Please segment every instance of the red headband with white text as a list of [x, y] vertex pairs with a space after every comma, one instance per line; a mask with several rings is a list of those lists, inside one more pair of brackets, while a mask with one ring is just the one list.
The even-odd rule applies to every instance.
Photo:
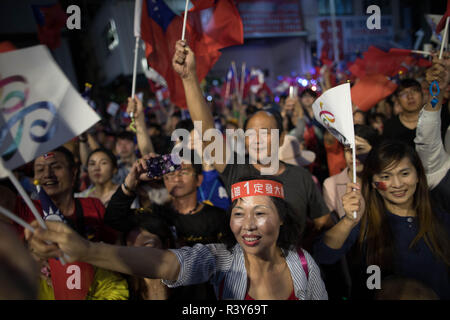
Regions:
[[248, 181], [244, 181], [236, 183], [231, 186], [231, 197], [233, 201], [239, 198], [251, 196], [256, 196], [260, 195], [265, 196], [271, 196], [278, 197], [284, 199], [284, 191], [283, 186], [281, 183], [271, 180], [252, 180]]

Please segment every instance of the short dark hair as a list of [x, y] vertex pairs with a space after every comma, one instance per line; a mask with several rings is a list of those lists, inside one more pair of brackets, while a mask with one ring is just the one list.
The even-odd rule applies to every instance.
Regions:
[[376, 121], [378, 119], [376, 118], [380, 118], [383, 122], [386, 120], [386, 116], [382, 113], [372, 113], [374, 114], [369, 114], [368, 117], [368, 122], [370, 125]]
[[[290, 250], [297, 248], [299, 245], [303, 226], [299, 215], [295, 213], [290, 204], [285, 199], [269, 196], [276, 208], [280, 219], [283, 223], [280, 228], [279, 235], [277, 241], [277, 246], [283, 249]], [[229, 250], [237, 243], [237, 241], [228, 224], [228, 226], [222, 240], [226, 245]], [[250, 176], [241, 178], [235, 183], [244, 181], [265, 179], [263, 180], [272, 180], [277, 182], [283, 184], [279, 179], [273, 176], [267, 175], [263, 177], [259, 176]], [[230, 221], [232, 209], [236, 206], [238, 199], [236, 199], [232, 204], [227, 211], [227, 221]]]
[[[194, 150], [192, 149], [188, 149], [190, 150], [190, 155], [189, 153], [188, 158], [190, 162], [194, 169], [195, 173], [197, 176], [203, 174], [203, 170], [202, 163], [195, 163], [201, 161], [201, 155], [197, 155], [199, 154]], [[182, 151], [181, 149], [180, 154], [183, 158], [183, 150]]]
[[180, 120], [175, 127], [177, 129], [185, 129], [189, 131], [190, 133], [194, 128], [194, 124], [192, 120], [190, 119], [183, 119], [185, 120]]
[[130, 225], [131, 229], [127, 232], [126, 237], [134, 228], [140, 228], [144, 229], [153, 234], [157, 235], [160, 239], [164, 247], [168, 245], [168, 248], [175, 248], [175, 240], [169, 226], [164, 219], [157, 214], [152, 212], [145, 211], [141, 211], [137, 210], [137, 213], [131, 217], [130, 221]]
[[281, 130], [280, 131], [280, 135], [283, 131], [283, 120], [281, 115], [279, 111], [278, 111], [273, 108], [268, 108], [270, 109], [259, 110], [256, 112], [247, 117], [247, 118], [244, 123], [244, 132], [247, 128], [248, 123], [253, 116], [259, 112], [266, 112], [270, 115], [274, 117], [275, 120], [277, 125], [277, 129]]
[[301, 98], [307, 94], [314, 98], [317, 98], [317, 93], [311, 89], [309, 88], [308, 88], [304, 90], [299, 94], [300, 98]]
[[92, 155], [96, 153], [101, 152], [107, 155], [111, 162], [114, 168], [117, 168], [117, 159], [115, 155], [108, 149], [104, 148], [98, 148], [90, 152], [87, 158], [87, 165]]
[[69, 169], [72, 169], [76, 167], [75, 159], [73, 154], [70, 150], [63, 146], [59, 146], [59, 147], [53, 150], [53, 152], [58, 152], [62, 153], [65, 157], [69, 165]]
[[134, 139], [135, 137], [133, 133], [128, 131], [122, 131], [117, 135], [116, 140], [121, 139], [125, 140], [129, 140], [133, 142], [134, 144]]
[[411, 78], [405, 78], [400, 81], [397, 88], [395, 92], [395, 94], [397, 97], [402, 90], [413, 87], [417, 88], [420, 92], [422, 92], [422, 88], [420, 83], [416, 80]]
[[362, 138], [368, 141], [369, 144], [373, 147], [375, 147], [378, 142], [379, 138], [379, 136], [376, 130], [369, 126], [356, 124], [357, 125], [354, 125], [354, 135]]

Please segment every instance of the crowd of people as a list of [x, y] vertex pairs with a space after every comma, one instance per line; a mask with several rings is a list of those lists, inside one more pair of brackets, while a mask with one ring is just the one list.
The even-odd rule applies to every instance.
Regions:
[[[343, 145], [315, 119], [312, 106], [318, 95], [317, 91], [307, 88], [295, 95], [282, 96], [278, 103], [264, 89], [243, 100], [237, 97], [207, 101], [197, 78], [195, 55], [181, 39], [177, 43], [172, 65], [182, 81], [186, 97], [188, 116], [174, 105], [163, 106], [164, 116], [151, 114], [137, 96], [128, 98], [127, 113], [133, 114], [133, 131], [126, 125], [116, 132], [103, 121], [67, 144], [41, 156], [15, 171], [40, 213], [42, 208], [34, 182], [36, 179], [68, 222], [47, 222], [47, 230], [42, 229], [23, 200], [6, 181], [2, 181], [0, 204], [31, 224], [34, 233], [9, 221], [27, 250], [14, 241], [11, 229], [0, 233], [2, 256], [17, 247], [17, 259], [10, 254], [0, 268], [0, 298], [55, 299], [55, 280], [60, 269], [52, 268], [52, 260], [61, 257], [90, 266], [93, 275], [85, 299], [150, 300], [205, 300], [228, 299], [246, 300], [367, 299], [450, 299], [450, 105], [450, 55], [446, 53], [442, 60], [434, 56], [431, 67], [424, 69], [419, 78], [402, 77], [395, 92], [366, 113], [354, 107], [355, 150]], [[228, 141], [225, 134], [215, 139], [222, 139], [222, 159], [196, 161], [211, 141], [197, 141], [196, 137], [213, 128], [255, 130], [259, 135], [256, 139], [246, 138], [244, 151], [257, 151], [257, 161], [251, 162], [246, 152], [244, 164], [234, 161], [239, 155], [225, 152]], [[171, 152], [173, 146], [187, 141], [171, 141], [170, 135], [178, 128], [190, 132], [188, 152], [179, 168], [155, 178], [149, 176], [149, 160]], [[367, 285], [368, 266], [380, 267], [380, 286], [374, 290]], [[270, 166], [260, 154], [278, 152], [276, 171], [269, 176], [262, 171]], [[436, 106], [431, 106], [431, 96], [423, 89], [436, 80], [441, 89]], [[279, 142], [270, 139], [272, 130], [278, 130]], [[197, 132], [194, 125], [197, 121], [202, 123], [202, 132]], [[352, 160], [353, 151], [356, 157], [355, 169]], [[356, 184], [351, 178], [356, 170]], [[29, 267], [32, 259], [37, 268]]]

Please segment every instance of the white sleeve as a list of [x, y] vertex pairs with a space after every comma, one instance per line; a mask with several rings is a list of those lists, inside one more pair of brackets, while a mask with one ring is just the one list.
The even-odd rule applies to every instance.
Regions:
[[312, 257], [307, 251], [303, 249], [303, 251], [307, 260], [308, 268], [309, 272], [307, 288], [306, 297], [307, 300], [328, 300], [328, 295], [323, 281], [321, 277], [320, 270], [318, 266]]
[[224, 268], [223, 264], [228, 260], [229, 253], [222, 244], [209, 244], [205, 245], [201, 244], [197, 244], [192, 247], [183, 247], [179, 249], [168, 249], [175, 254], [180, 264], [180, 272], [176, 281], [162, 280], [163, 283], [169, 287], [174, 287], [190, 285], [202, 283], [209, 281], [218, 271], [220, 272]]
[[450, 156], [445, 151], [440, 134], [441, 123], [440, 112], [442, 111], [429, 111], [422, 109], [420, 113], [414, 141], [416, 145], [416, 150], [420, 157], [426, 173], [428, 184], [430, 189], [434, 188], [442, 179], [450, 168]]

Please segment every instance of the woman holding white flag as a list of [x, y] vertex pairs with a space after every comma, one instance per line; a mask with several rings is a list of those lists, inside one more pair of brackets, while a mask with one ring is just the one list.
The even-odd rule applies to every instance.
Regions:
[[[450, 299], [449, 273], [450, 257], [450, 215], [432, 206], [429, 195], [427, 182], [422, 164], [416, 152], [409, 146], [401, 142], [384, 141], [371, 151], [366, 161], [362, 177], [362, 191], [360, 184], [347, 183], [347, 191], [342, 199], [345, 216], [316, 243], [314, 253], [318, 262], [324, 264], [332, 264], [352, 249], [353, 262], [349, 264], [353, 281], [352, 296], [360, 299], [370, 297], [366, 285], [371, 274], [367, 272], [369, 266], [378, 266], [383, 277], [394, 274], [418, 280], [433, 290], [442, 299]], [[365, 201], [365, 210], [360, 209], [363, 197]], [[357, 211], [356, 220], [352, 214]]]

